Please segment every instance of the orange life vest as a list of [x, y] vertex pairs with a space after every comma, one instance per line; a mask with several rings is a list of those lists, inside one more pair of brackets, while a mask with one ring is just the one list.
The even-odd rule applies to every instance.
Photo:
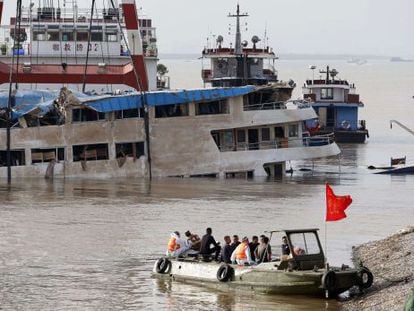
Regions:
[[236, 251], [236, 259], [242, 260], [246, 260], [247, 259], [246, 252], [246, 247], [249, 247], [243, 243], [241, 243], [241, 244], [237, 246]]
[[180, 244], [176, 243], [176, 239], [175, 237], [171, 237], [168, 242], [168, 243], [167, 247], [170, 252], [172, 252], [180, 248]]

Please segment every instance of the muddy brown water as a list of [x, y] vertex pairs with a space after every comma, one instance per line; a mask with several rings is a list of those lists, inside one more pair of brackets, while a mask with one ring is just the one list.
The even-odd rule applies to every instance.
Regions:
[[[225, 292], [179, 283], [173, 283], [152, 279], [150, 274], [154, 261], [164, 253], [169, 233], [174, 230], [185, 231], [189, 229], [201, 235], [207, 226], [212, 226], [215, 238], [221, 241], [225, 234], [256, 235], [272, 229], [318, 227], [323, 242], [325, 234], [324, 214], [325, 210], [324, 183], [330, 181], [336, 194], [350, 194], [355, 202], [347, 210], [348, 217], [343, 221], [327, 224], [327, 255], [331, 264], [351, 263], [351, 250], [353, 245], [385, 237], [406, 226], [414, 224], [414, 176], [397, 176], [375, 175], [367, 169], [368, 165], [388, 164], [390, 157], [407, 156], [407, 160], [414, 160], [414, 137], [397, 128], [389, 130], [388, 119], [398, 119], [413, 128], [411, 88], [414, 83], [414, 65], [410, 63], [407, 70], [398, 65], [376, 64], [354, 67], [344, 64], [346, 76], [355, 82], [367, 105], [361, 117], [367, 119], [371, 136], [368, 143], [363, 145], [341, 145], [343, 153], [340, 161], [335, 157], [314, 162], [314, 172], [299, 170], [312, 168], [312, 162], [292, 162], [294, 173], [283, 180], [255, 179], [251, 180], [189, 179], [157, 179], [150, 182], [143, 180], [57, 180], [50, 182], [43, 180], [13, 180], [11, 187], [0, 179], [0, 309], [5, 310], [338, 310], [338, 303], [334, 300], [296, 296], [270, 296], [241, 292]], [[280, 64], [294, 73], [306, 70], [308, 63], [292, 62]], [[393, 79], [393, 87], [389, 89], [389, 76]], [[274, 241], [274, 253], [278, 250], [278, 241]]]

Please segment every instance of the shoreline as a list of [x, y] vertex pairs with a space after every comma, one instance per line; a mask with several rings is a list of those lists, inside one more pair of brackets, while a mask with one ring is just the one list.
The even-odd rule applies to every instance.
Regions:
[[340, 303], [341, 310], [414, 310], [404, 308], [410, 296], [412, 301], [414, 290], [414, 226], [410, 226], [384, 239], [370, 242], [352, 248], [352, 259], [356, 267], [361, 262], [372, 271], [374, 278], [374, 282], [371, 288], [364, 291], [363, 295], [353, 297], [349, 300]]

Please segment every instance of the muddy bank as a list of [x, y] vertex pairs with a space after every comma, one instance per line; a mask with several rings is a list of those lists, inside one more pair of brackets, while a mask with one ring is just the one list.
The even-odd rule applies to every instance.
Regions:
[[362, 261], [363, 265], [368, 267], [374, 275], [374, 282], [372, 287], [366, 291], [363, 295], [342, 303], [341, 310], [403, 310], [408, 297], [412, 294], [414, 287], [414, 225], [397, 233], [383, 240], [371, 242], [353, 248], [353, 259], [356, 266]]

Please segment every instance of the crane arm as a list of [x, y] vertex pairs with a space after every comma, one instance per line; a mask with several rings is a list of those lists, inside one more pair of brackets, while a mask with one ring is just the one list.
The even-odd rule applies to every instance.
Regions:
[[414, 135], [414, 131], [409, 128], [400, 122], [396, 120], [390, 120], [390, 126], [392, 130], [392, 127], [393, 123], [394, 123], [398, 125], [405, 130], [411, 134]]

